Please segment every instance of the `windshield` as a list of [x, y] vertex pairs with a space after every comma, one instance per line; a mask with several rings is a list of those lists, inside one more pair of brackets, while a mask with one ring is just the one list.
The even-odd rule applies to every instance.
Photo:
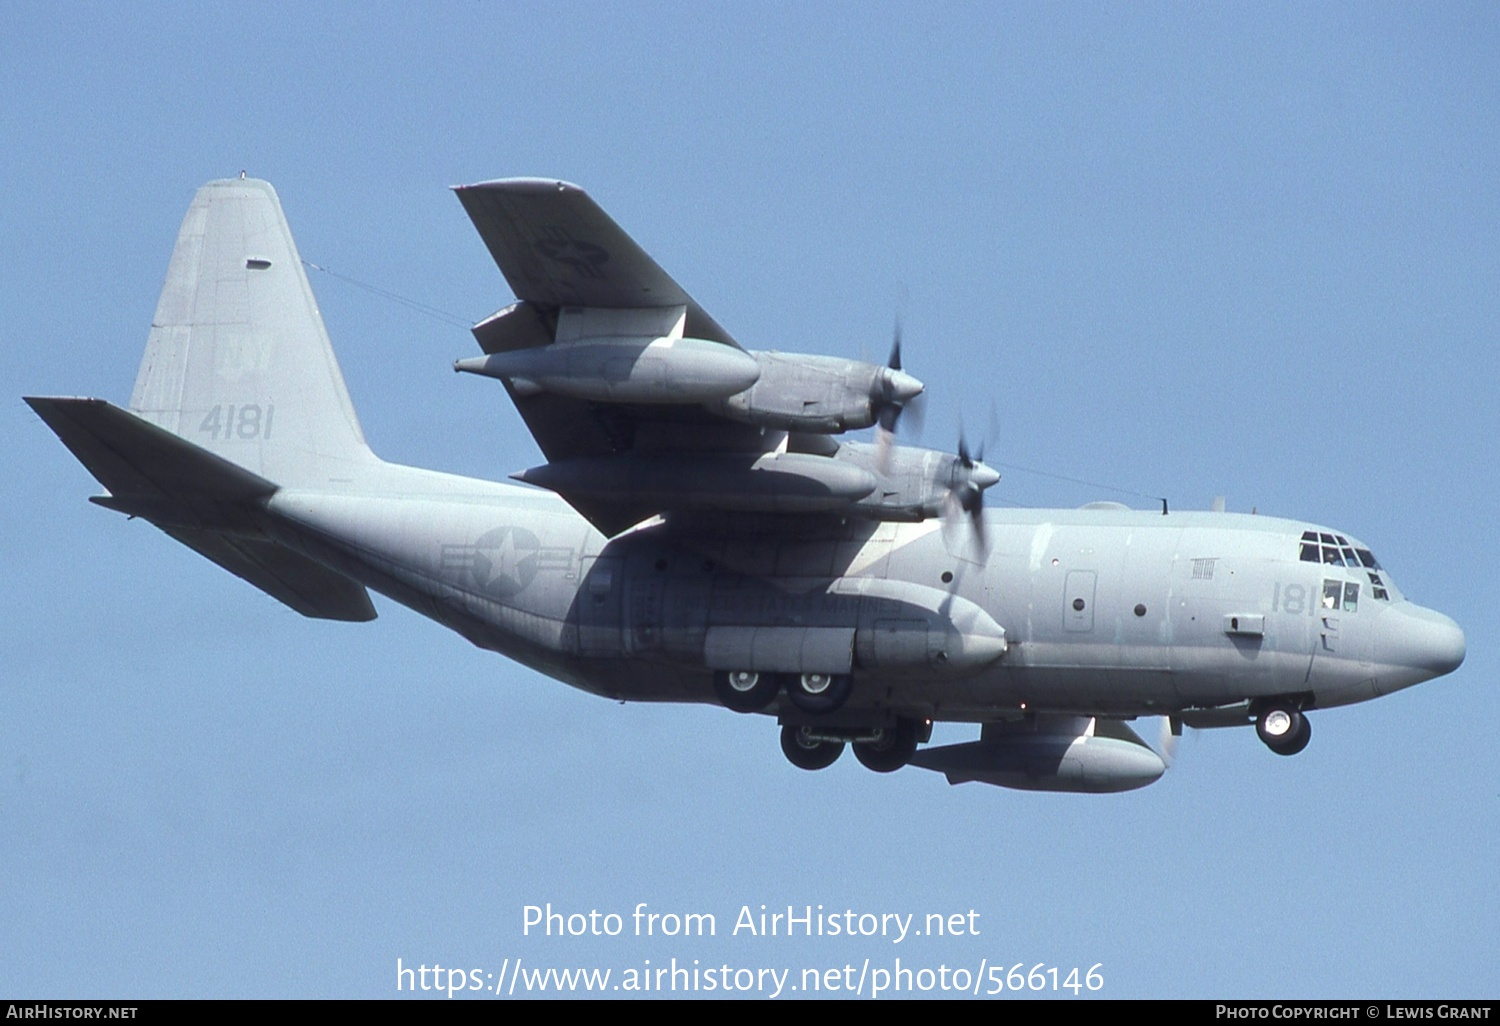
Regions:
[[1323, 531], [1307, 530], [1301, 535], [1299, 555], [1300, 561], [1347, 568], [1351, 577], [1368, 579], [1372, 595], [1376, 600], [1390, 601], [1391, 586], [1386, 581], [1383, 568], [1369, 549], [1341, 535]]

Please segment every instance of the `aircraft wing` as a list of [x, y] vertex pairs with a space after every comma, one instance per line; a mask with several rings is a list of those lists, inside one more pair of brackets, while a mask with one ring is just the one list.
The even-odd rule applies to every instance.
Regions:
[[[860, 516], [911, 520], [933, 515], [956, 488], [955, 459], [921, 450], [885, 460], [855, 443], [837, 444], [829, 436], [879, 423], [889, 432], [902, 406], [923, 390], [920, 382], [901, 371], [898, 344], [886, 366], [833, 357], [745, 350], [579, 187], [551, 179], [510, 179], [457, 187], [455, 191], [518, 300], [472, 328], [484, 356], [459, 359], [454, 368], [501, 380], [549, 463], [512, 476], [560, 494], [603, 533], [611, 536], [655, 514], [685, 512]], [[960, 476], [974, 477], [974, 462], [964, 459]]]
[[458, 187], [454, 190], [517, 298], [543, 310], [570, 306], [614, 309], [686, 307], [685, 334], [737, 347], [737, 342], [578, 186], [554, 180], [521, 178], [494, 181]]
[[[472, 329], [482, 351], [491, 355], [542, 349], [578, 335], [610, 331], [611, 327], [590, 327], [590, 322], [610, 321], [614, 331], [639, 338], [676, 335], [721, 344], [742, 354], [735, 340], [578, 186], [550, 179], [523, 178], [486, 182], [453, 189], [518, 300]], [[748, 425], [734, 424], [696, 404], [631, 402], [517, 387], [514, 378], [498, 374], [545, 457], [552, 463], [621, 454], [645, 447], [671, 451], [689, 439], [717, 438], [715, 445], [737, 449], [761, 447], [760, 433]], [[566, 497], [602, 530], [610, 534], [640, 519], [640, 505], [589, 501], [575, 494]]]

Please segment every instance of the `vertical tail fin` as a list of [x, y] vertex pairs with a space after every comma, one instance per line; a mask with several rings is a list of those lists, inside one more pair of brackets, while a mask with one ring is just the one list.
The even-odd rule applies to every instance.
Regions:
[[251, 178], [213, 181], [199, 189], [181, 226], [130, 404], [139, 416], [280, 485], [311, 486], [352, 479], [374, 459], [363, 436], [277, 195], [269, 183]]

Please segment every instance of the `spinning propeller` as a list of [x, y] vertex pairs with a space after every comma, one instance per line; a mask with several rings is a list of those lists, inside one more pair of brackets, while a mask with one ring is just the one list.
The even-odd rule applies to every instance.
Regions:
[[1169, 769], [1175, 760], [1183, 728], [1182, 720], [1175, 716], [1164, 716], [1162, 719], [1158, 743], [1158, 754]]
[[951, 523], [961, 521], [963, 514], [968, 516], [974, 536], [982, 552], [987, 550], [983, 513], [983, 491], [1000, 481], [1000, 474], [983, 463], [983, 446], [971, 455], [965, 438], [961, 430], [958, 445], [957, 458], [953, 465], [950, 489], [945, 504], [945, 519]]
[[[876, 413], [877, 427], [877, 446], [876, 467], [882, 475], [891, 473], [897, 426], [905, 414], [910, 414], [910, 425], [920, 434], [925, 396], [923, 383], [902, 370], [902, 324], [898, 315], [894, 325], [892, 346], [886, 366], [878, 372], [871, 386], [871, 404]], [[983, 516], [983, 491], [998, 482], [1000, 474], [983, 463], [983, 445], [971, 456], [961, 428], [957, 456], [951, 464], [944, 505], [944, 520], [949, 523], [959, 523], [966, 514], [981, 550], [987, 549]], [[993, 408], [991, 414], [991, 434], [997, 429]]]
[[890, 471], [890, 456], [894, 446], [896, 428], [904, 412], [910, 412], [915, 433], [920, 434], [923, 415], [924, 383], [901, 370], [901, 324], [899, 316], [895, 323], [892, 349], [886, 366], [876, 377], [872, 385], [871, 400], [877, 419], [877, 464], [882, 474]]

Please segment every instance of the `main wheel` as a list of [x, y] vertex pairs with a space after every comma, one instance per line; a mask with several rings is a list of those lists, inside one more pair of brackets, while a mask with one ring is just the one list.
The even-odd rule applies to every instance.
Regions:
[[900, 769], [910, 761], [918, 746], [918, 731], [916, 721], [903, 718], [898, 720], [895, 726], [883, 728], [879, 737], [870, 741], [861, 741], [854, 744], [855, 757], [866, 767], [876, 772], [887, 773]]
[[1298, 718], [1300, 722], [1296, 732], [1286, 743], [1271, 746], [1271, 750], [1277, 754], [1287, 756], [1298, 754], [1305, 749], [1310, 741], [1312, 728], [1310, 720], [1304, 715], [1299, 713]]
[[1256, 721], [1257, 735], [1275, 753], [1286, 756], [1294, 755], [1305, 749], [1310, 740], [1311, 726], [1306, 716], [1298, 710], [1287, 705], [1273, 704], [1263, 709]]
[[814, 715], [820, 715], [835, 712], [845, 704], [852, 691], [852, 676], [840, 674], [804, 673], [799, 675], [789, 675], [786, 684], [786, 693], [792, 704], [802, 711]]
[[781, 747], [788, 760], [796, 767], [806, 770], [819, 770], [827, 767], [837, 760], [844, 750], [845, 744], [841, 741], [828, 741], [811, 737], [811, 727], [787, 725], [781, 728]]
[[714, 674], [713, 683], [715, 694], [721, 704], [734, 711], [744, 713], [757, 712], [767, 707], [775, 698], [781, 683], [775, 674], [740, 671], [719, 671]]

